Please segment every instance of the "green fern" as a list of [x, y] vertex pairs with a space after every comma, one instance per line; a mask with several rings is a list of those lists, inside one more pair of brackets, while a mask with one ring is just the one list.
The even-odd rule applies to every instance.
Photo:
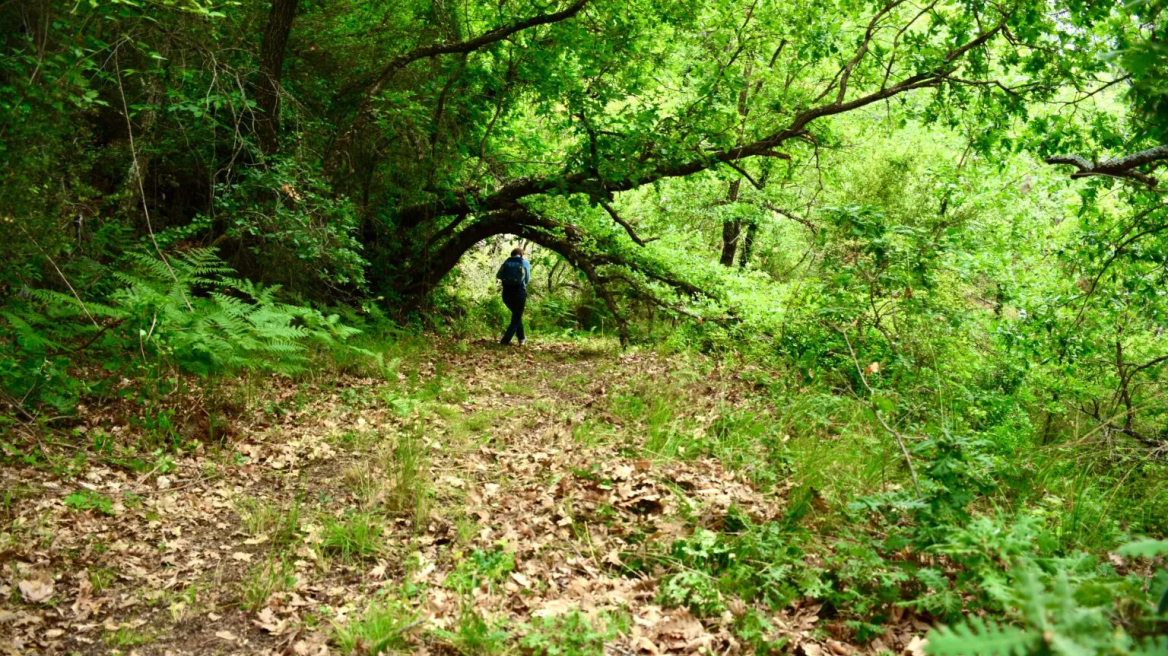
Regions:
[[75, 403], [84, 386], [74, 373], [81, 357], [102, 363], [108, 369], [124, 370], [129, 363], [143, 369], [161, 367], [202, 376], [221, 375], [244, 369], [291, 373], [304, 367], [312, 345], [336, 347], [359, 331], [343, 324], [337, 315], [326, 315], [312, 308], [280, 302], [278, 287], [267, 287], [232, 277], [235, 272], [210, 249], [203, 248], [174, 253], [163, 260], [150, 249], [126, 254], [123, 264], [106, 277], [116, 283], [103, 294], [85, 300], [58, 290], [34, 289], [0, 312], [0, 322], [11, 348], [0, 355], [0, 383], [9, 397], [31, 404], [49, 403], [65, 411]]
[[1131, 656], [1168, 656], [1168, 636], [1158, 636], [1160, 637], [1151, 638], [1139, 644], [1130, 651]]
[[974, 617], [952, 627], [940, 626], [929, 633], [927, 651], [935, 656], [1026, 656], [1041, 641], [1042, 635], [1038, 630], [1026, 629], [984, 621], [980, 618]]
[[1145, 539], [1137, 540], [1122, 546], [1115, 551], [1119, 554], [1128, 557], [1141, 557], [1150, 558], [1162, 555], [1168, 554], [1168, 540]]

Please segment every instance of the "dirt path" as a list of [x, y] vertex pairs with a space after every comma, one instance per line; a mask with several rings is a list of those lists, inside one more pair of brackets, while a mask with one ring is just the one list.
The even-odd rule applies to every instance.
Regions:
[[[374, 653], [378, 650], [426, 653], [541, 653], [541, 644], [578, 644], [579, 653], [651, 654], [746, 651], [729, 629], [746, 608], [732, 599], [720, 616], [697, 619], [685, 609], [662, 607], [658, 564], [674, 541], [701, 529], [722, 530], [731, 507], [761, 523], [781, 515], [781, 493], [763, 494], [710, 458], [686, 459], [686, 439], [709, 429], [723, 409], [750, 403], [744, 385], [705, 362], [679, 366], [651, 353], [623, 354], [602, 344], [551, 343], [506, 350], [484, 344], [407, 354], [389, 380], [348, 377], [310, 382], [271, 378], [249, 387], [247, 409], [233, 422], [234, 437], [220, 447], [204, 444], [184, 456], [138, 454], [138, 471], [124, 467], [133, 430], [110, 411], [92, 411], [75, 441], [97, 446], [35, 467], [4, 465], [0, 598], [0, 649], [14, 653], [261, 654]], [[776, 634], [797, 643], [813, 636], [816, 606], [766, 611]], [[674, 407], [650, 402], [668, 396]]]

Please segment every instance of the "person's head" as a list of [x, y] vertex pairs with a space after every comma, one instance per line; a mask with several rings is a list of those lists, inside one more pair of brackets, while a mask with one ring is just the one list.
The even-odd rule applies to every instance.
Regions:
[[523, 257], [524, 253], [523, 249], [516, 247], [511, 252], [511, 257]]

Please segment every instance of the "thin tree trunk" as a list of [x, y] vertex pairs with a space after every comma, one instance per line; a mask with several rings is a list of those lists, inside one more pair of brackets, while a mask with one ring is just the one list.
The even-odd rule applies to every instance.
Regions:
[[[742, 223], [739, 218], [723, 224], [723, 242], [720, 263], [724, 266], [732, 268], [741, 233]], [[749, 61], [744, 68], [743, 77], [743, 87], [739, 93], [738, 98], [737, 109], [740, 119], [737, 144], [742, 146], [748, 111], [747, 102], [752, 66]], [[727, 196], [727, 204], [731, 205], [738, 200], [741, 181], [737, 179], [729, 185]]]
[[[741, 232], [741, 219], [734, 219], [723, 224], [722, 247], [720, 263], [727, 267], [732, 267], [737, 250], [739, 237]], [[736, 180], [730, 183], [727, 194], [727, 204], [732, 204], [737, 201], [739, 193], [741, 181]]]
[[258, 86], [256, 92], [256, 102], [259, 114], [256, 120], [256, 132], [261, 151], [266, 155], [274, 154], [278, 150], [279, 140], [279, 109], [283, 63], [285, 58], [287, 43], [299, 0], [272, 0], [269, 16], [262, 40]]
[[752, 255], [753, 248], [758, 229], [758, 223], [752, 223], [748, 225], [743, 241], [742, 253], [740, 257], [739, 264], [740, 268], [744, 270], [748, 267], [749, 261]]

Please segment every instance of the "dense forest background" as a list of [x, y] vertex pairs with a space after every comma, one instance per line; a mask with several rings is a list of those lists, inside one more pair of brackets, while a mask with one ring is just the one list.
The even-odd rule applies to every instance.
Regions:
[[[536, 339], [613, 336], [625, 347], [714, 356], [789, 412], [798, 430], [829, 444], [862, 422], [888, 451], [901, 482], [895, 490], [838, 489], [842, 519], [886, 558], [863, 600], [834, 601], [866, 636], [889, 604], [904, 603], [943, 623], [981, 607], [1012, 624], [963, 624], [931, 641], [1014, 639], [1024, 653], [1163, 653], [1164, 605], [1165, 575], [1114, 568], [1106, 554], [1126, 543], [1131, 556], [1164, 554], [1168, 514], [1168, 212], [1158, 174], [1168, 158], [1168, 35], [1161, 1], [760, 0], [392, 1], [10, 0], [0, 5], [0, 403], [3, 458], [21, 462], [36, 446], [20, 435], [68, 430], [80, 404], [99, 404], [132, 388], [145, 405], [181, 390], [217, 390], [243, 371], [296, 374], [323, 357], [374, 370], [384, 362], [383, 339], [422, 332], [457, 339], [494, 337], [506, 312], [493, 292], [493, 268], [504, 249], [523, 244], [535, 265], [528, 314]], [[893, 566], [909, 553], [941, 553], [957, 565], [904, 574]], [[217, 408], [210, 402], [195, 423], [212, 440]]]

